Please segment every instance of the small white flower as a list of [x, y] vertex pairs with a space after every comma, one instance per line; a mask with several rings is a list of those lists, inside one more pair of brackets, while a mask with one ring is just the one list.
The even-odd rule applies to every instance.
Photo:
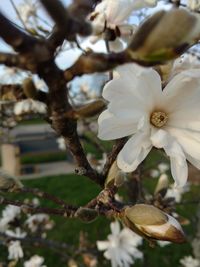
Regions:
[[199, 103], [200, 95], [200, 69], [194, 69], [183, 71], [176, 75], [166, 86], [162, 91], [160, 76], [156, 71], [150, 68], [146, 69], [133, 64], [128, 64], [117, 68], [118, 76], [104, 86], [103, 97], [110, 102], [107, 110], [102, 113], [98, 119], [99, 129], [99, 138], [106, 140], [112, 140], [132, 135], [118, 155], [117, 160], [118, 166], [125, 172], [133, 172], [138, 166], [147, 156], [153, 146], [157, 148], [163, 148], [170, 158], [171, 172], [177, 186], [184, 186], [187, 180], [188, 174], [188, 168], [186, 159], [199, 169], [200, 167], [200, 107]]
[[156, 169], [152, 169], [150, 172], [150, 176], [153, 178], [157, 178], [159, 176], [160, 172]]
[[[94, 35], [97, 35], [91, 39], [92, 42], [96, 42], [107, 27], [108, 28], [118, 32], [124, 41], [129, 39], [132, 35], [136, 27], [133, 25], [129, 25], [125, 23], [133, 11], [133, 10], [137, 10], [146, 7], [152, 7], [157, 4], [157, 0], [104, 0], [96, 6], [95, 11], [91, 15], [92, 24], [94, 31]], [[119, 51], [123, 49], [123, 44], [119, 38], [114, 41], [110, 42], [110, 46], [111, 50], [115, 51]]]
[[181, 262], [182, 266], [187, 267], [198, 267], [200, 266], [200, 262], [199, 260], [194, 258], [191, 256], [185, 256], [184, 258], [180, 260], [180, 264]]
[[44, 265], [42, 265], [44, 261], [44, 258], [40, 256], [36, 255], [32, 256], [29, 260], [24, 262], [24, 267], [47, 267]]
[[199, 10], [200, 8], [200, 0], [187, 0], [187, 6], [192, 10]]
[[24, 255], [23, 252], [20, 241], [11, 241], [8, 245], [8, 253], [9, 251], [8, 259], [13, 260], [17, 260], [21, 258], [23, 258]]
[[157, 241], [157, 243], [160, 247], [164, 247], [171, 244], [171, 242], [167, 241]]
[[127, 228], [120, 230], [120, 225], [118, 221], [114, 221], [116, 222], [111, 223], [111, 233], [112, 234], [108, 235], [108, 241], [97, 241], [97, 247], [100, 251], [105, 250], [104, 254], [105, 258], [111, 260], [111, 263], [112, 267], [128, 267], [132, 264], [133, 264], [135, 259], [140, 259], [144, 258], [142, 252], [137, 249], [137, 245], [138, 246], [142, 244], [142, 238]]

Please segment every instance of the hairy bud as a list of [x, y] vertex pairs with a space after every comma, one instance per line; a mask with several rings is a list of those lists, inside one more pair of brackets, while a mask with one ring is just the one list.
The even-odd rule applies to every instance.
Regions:
[[200, 34], [200, 23], [199, 25], [200, 17], [198, 14], [194, 14], [184, 9], [173, 9], [169, 11], [160, 11], [155, 14], [146, 20], [136, 32], [130, 45], [129, 44], [128, 52], [131, 57], [135, 59], [150, 62], [161, 62], [167, 60], [172, 59], [178, 56], [184, 52], [188, 48], [194, 44], [199, 40]]
[[25, 95], [26, 95], [27, 98], [36, 99], [37, 99], [37, 95], [38, 93], [34, 83], [32, 79], [31, 78], [28, 78], [24, 79], [23, 83], [22, 87], [23, 85], [23, 90]]
[[121, 171], [117, 165], [117, 164], [116, 160], [112, 165], [108, 173], [105, 183], [105, 187], [109, 187], [110, 185], [114, 185], [118, 187], [120, 187], [124, 182], [126, 175], [123, 171]]
[[97, 218], [98, 214], [96, 210], [82, 207], [81, 207], [76, 211], [75, 216], [76, 217], [87, 223], [94, 221]]
[[166, 174], [162, 174], [159, 179], [155, 189], [154, 195], [160, 194], [164, 197], [166, 193], [169, 186], [169, 180], [167, 175]]
[[123, 220], [126, 225], [134, 231], [139, 234], [150, 240], [159, 240], [168, 241], [176, 243], [181, 243], [185, 242], [185, 236], [183, 231], [178, 221], [171, 216], [157, 208], [151, 205], [141, 204], [136, 205], [131, 207], [125, 208], [124, 212], [124, 216]]
[[83, 118], [87, 118], [92, 117], [99, 114], [101, 112], [105, 109], [106, 105], [105, 101], [101, 99], [97, 99], [85, 105], [81, 106], [81, 107], [76, 109], [75, 114], [76, 112], [77, 117]]
[[0, 191], [8, 192], [12, 192], [17, 191], [23, 187], [22, 183], [14, 177], [11, 176], [5, 173], [1, 172], [0, 173]]

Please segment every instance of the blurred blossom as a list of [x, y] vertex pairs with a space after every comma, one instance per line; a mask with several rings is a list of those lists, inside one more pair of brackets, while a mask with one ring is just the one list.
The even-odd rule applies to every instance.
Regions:
[[15, 230], [15, 231], [10, 230], [6, 230], [6, 232], [5, 232], [7, 236], [15, 238], [25, 238], [27, 234], [26, 232], [22, 232], [22, 231], [18, 226]]
[[39, 226], [41, 226], [44, 228], [42, 229], [48, 230], [52, 229], [54, 225], [53, 221], [51, 221], [49, 215], [45, 214], [41, 214], [43, 213], [39, 214], [35, 214], [31, 216], [27, 219], [25, 223], [32, 232], [36, 232]]
[[157, 243], [160, 247], [164, 247], [171, 244], [171, 242], [167, 241], [157, 241]]
[[187, 267], [198, 267], [200, 266], [200, 262], [199, 260], [194, 258], [191, 256], [185, 256], [184, 258], [180, 260], [180, 264], [181, 262], [182, 266]]
[[14, 111], [15, 115], [20, 115], [28, 113], [36, 113], [45, 114], [47, 112], [47, 108], [46, 104], [42, 103], [42, 102], [30, 99], [25, 99], [27, 100], [23, 100], [16, 103], [14, 107]]
[[24, 255], [23, 252], [20, 241], [13, 241], [9, 242], [8, 246], [8, 250], [9, 256], [8, 254], [8, 259], [13, 260], [17, 260], [21, 258], [23, 258]]
[[180, 203], [182, 198], [182, 195], [190, 190], [190, 188], [189, 184], [188, 184], [183, 187], [176, 187], [175, 184], [171, 184], [173, 185], [170, 185], [170, 189], [169, 187], [165, 196], [165, 198], [174, 198], [176, 202], [176, 203]]
[[9, 223], [13, 221], [14, 221], [14, 219], [20, 215], [21, 211], [20, 207], [15, 206], [11, 205], [8, 205], [2, 212], [2, 216], [0, 220], [0, 232], [2, 232], [7, 229]]
[[122, 228], [124, 229], [120, 230], [120, 225], [118, 221], [116, 221], [111, 223], [110, 228], [111, 226], [111, 233], [112, 234], [108, 235], [108, 241], [97, 241], [97, 246], [98, 250], [103, 251], [105, 250], [104, 255], [105, 258], [111, 261], [111, 263], [112, 267], [128, 267], [135, 262], [136, 259], [143, 259], [143, 252], [139, 251], [137, 247], [142, 244], [142, 238], [127, 228]]
[[24, 267], [46, 267], [46, 265], [42, 265], [44, 262], [44, 258], [40, 256], [36, 255], [32, 256], [29, 260], [24, 262]]
[[[118, 51], [123, 50], [123, 44], [122, 40], [126, 42], [129, 40], [136, 28], [136, 26], [127, 24], [126, 22], [134, 10], [137, 10], [146, 7], [152, 7], [157, 4], [157, 0], [104, 0], [97, 5], [94, 12], [90, 15], [90, 19], [93, 27], [94, 35], [91, 39], [91, 42], [95, 42], [102, 38], [106, 30], [106, 28], [110, 30], [111, 36], [114, 32], [114, 36], [109, 43], [112, 51]], [[117, 37], [120, 36], [120, 38]]]
[[56, 141], [58, 145], [58, 147], [59, 149], [65, 151], [66, 149], [65, 142], [63, 137], [59, 137], [59, 139], [58, 137]]
[[198, 0], [187, 0], [187, 6], [192, 10], [199, 10], [200, 8], [200, 1]]

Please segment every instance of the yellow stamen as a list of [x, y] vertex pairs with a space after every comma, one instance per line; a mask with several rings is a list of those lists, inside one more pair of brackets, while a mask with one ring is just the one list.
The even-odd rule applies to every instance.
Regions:
[[159, 111], [154, 111], [151, 115], [150, 120], [151, 124], [158, 128], [160, 128], [164, 126], [167, 122], [168, 120], [168, 116], [165, 112]]

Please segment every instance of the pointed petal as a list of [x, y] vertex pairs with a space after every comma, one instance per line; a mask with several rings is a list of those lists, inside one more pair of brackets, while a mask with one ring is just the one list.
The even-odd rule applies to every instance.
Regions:
[[118, 118], [111, 113], [107, 110], [106, 110], [99, 116], [98, 121], [99, 128], [98, 131], [98, 137], [103, 140], [112, 140], [127, 136], [133, 134], [137, 129], [138, 122], [135, 123], [128, 118], [127, 120], [126, 118], [120, 119]]
[[145, 158], [150, 151], [152, 147], [150, 140], [148, 135], [141, 132], [137, 132], [133, 137], [131, 137], [122, 149], [118, 155], [117, 160], [118, 167], [124, 171], [125, 172], [131, 172], [135, 170], [138, 166]]

